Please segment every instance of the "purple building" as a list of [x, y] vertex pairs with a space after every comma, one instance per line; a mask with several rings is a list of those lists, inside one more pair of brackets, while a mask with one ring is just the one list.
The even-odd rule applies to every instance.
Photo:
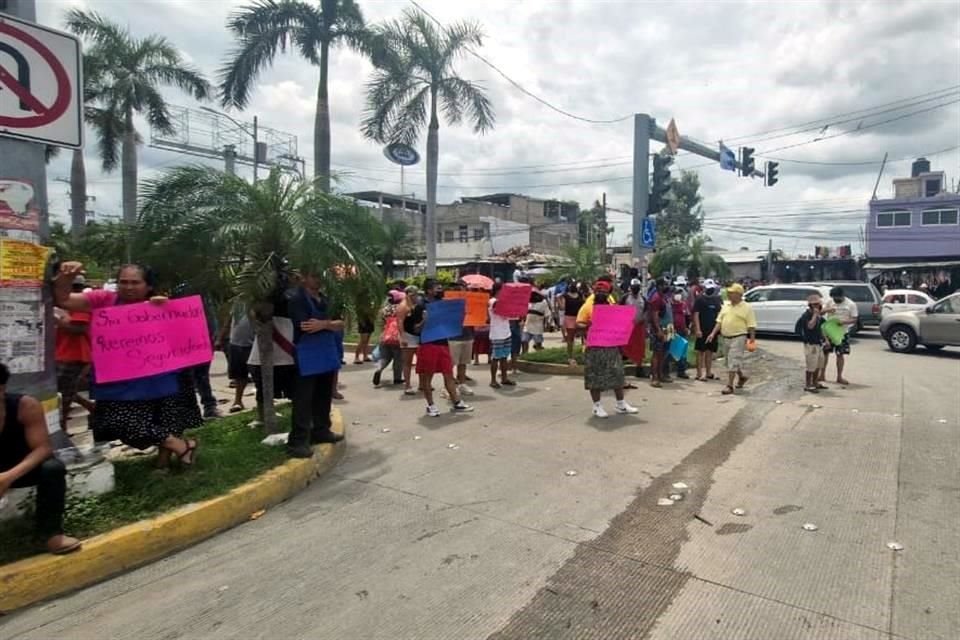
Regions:
[[894, 198], [871, 200], [866, 224], [867, 262], [863, 265], [869, 278], [879, 285], [917, 287], [925, 284], [931, 288], [942, 286], [944, 282], [960, 283], [960, 193], [948, 193], [944, 171], [930, 171], [930, 162], [921, 157], [912, 164], [911, 177], [893, 179]]

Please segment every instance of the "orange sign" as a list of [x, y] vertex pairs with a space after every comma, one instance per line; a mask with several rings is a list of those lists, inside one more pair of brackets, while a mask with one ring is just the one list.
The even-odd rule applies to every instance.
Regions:
[[674, 119], [671, 119], [666, 130], [666, 135], [667, 145], [672, 155], [676, 155], [680, 145], [680, 134]]
[[444, 299], [466, 299], [466, 307], [464, 321], [464, 326], [469, 327], [483, 326], [488, 324], [488, 307], [490, 298], [490, 294], [486, 292], [462, 291], [446, 291], [444, 294]]

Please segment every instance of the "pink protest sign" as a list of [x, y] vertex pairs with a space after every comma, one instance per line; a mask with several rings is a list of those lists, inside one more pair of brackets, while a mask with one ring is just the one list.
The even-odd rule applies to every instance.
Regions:
[[93, 309], [90, 327], [91, 347], [96, 383], [107, 383], [135, 379], [174, 371], [211, 361], [212, 351], [208, 327], [200, 295], [156, 304], [149, 302]]
[[627, 345], [634, 327], [636, 311], [632, 305], [594, 305], [592, 313], [592, 317], [587, 336], [587, 347], [618, 347]]
[[508, 318], [519, 318], [526, 317], [532, 289], [532, 285], [525, 283], [512, 283], [503, 285], [498, 294], [495, 310], [498, 315]]

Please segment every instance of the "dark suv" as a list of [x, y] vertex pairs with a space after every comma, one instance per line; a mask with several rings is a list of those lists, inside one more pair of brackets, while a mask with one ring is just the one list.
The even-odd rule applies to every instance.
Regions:
[[875, 286], [871, 282], [848, 281], [819, 281], [799, 284], [812, 284], [829, 287], [840, 287], [844, 290], [845, 296], [856, 303], [858, 308], [858, 324], [855, 330], [859, 330], [866, 326], [879, 326], [881, 318], [882, 305], [882, 296]]

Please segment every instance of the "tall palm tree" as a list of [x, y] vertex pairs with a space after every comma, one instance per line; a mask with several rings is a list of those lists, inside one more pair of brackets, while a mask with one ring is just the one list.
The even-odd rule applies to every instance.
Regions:
[[134, 122], [134, 115], [143, 114], [154, 129], [168, 133], [173, 131], [167, 104], [159, 90], [162, 86], [178, 87], [199, 100], [207, 99], [212, 89], [200, 72], [185, 62], [176, 47], [165, 38], [153, 35], [137, 39], [126, 30], [95, 12], [74, 9], [68, 12], [66, 22], [69, 29], [87, 41], [89, 55], [102, 63], [92, 104], [104, 119], [102, 128], [98, 128], [100, 150], [105, 170], [109, 170], [115, 166], [119, 146], [122, 177], [122, 206], [124, 223], [131, 225], [136, 222], [137, 200], [137, 145], [140, 141]]
[[478, 25], [465, 22], [440, 30], [422, 11], [406, 10], [400, 20], [387, 23], [377, 28], [371, 42], [375, 71], [367, 87], [367, 107], [362, 129], [364, 136], [381, 143], [396, 142], [415, 145], [425, 125], [428, 129], [426, 171], [427, 204], [425, 225], [428, 275], [436, 275], [436, 209], [439, 142], [439, 113], [441, 108], [448, 123], [458, 124], [466, 114], [476, 133], [484, 133], [493, 127], [495, 118], [492, 105], [481, 86], [457, 75], [454, 64], [473, 45], [482, 45], [482, 33]]
[[604, 272], [604, 268], [598, 245], [594, 244], [585, 244], [583, 245], [568, 245], [563, 247], [563, 256], [561, 260], [549, 265], [551, 276], [558, 279], [563, 278], [573, 281], [591, 283]]
[[[149, 258], [156, 269], [176, 274], [172, 277], [192, 289], [222, 289], [222, 298], [234, 296], [250, 308], [263, 370], [264, 421], [268, 432], [276, 432], [276, 418], [273, 409], [273, 344], [272, 331], [275, 302], [300, 268], [326, 274], [348, 271], [371, 291], [381, 291], [384, 283], [370, 255], [363, 253], [367, 246], [357, 230], [357, 217], [364, 215], [351, 201], [322, 192], [313, 182], [290, 179], [276, 168], [255, 184], [208, 167], [178, 167], [145, 184], [141, 214], [135, 246]], [[330, 277], [329, 284], [335, 297], [339, 279]]]
[[288, 47], [294, 48], [308, 62], [319, 67], [319, 77], [314, 128], [314, 174], [322, 191], [329, 191], [331, 150], [330, 112], [328, 92], [329, 54], [331, 46], [341, 43], [362, 51], [368, 38], [362, 14], [354, 0], [320, 0], [319, 7], [301, 0], [258, 0], [233, 14], [226, 25], [240, 42], [220, 71], [220, 88], [223, 106], [242, 108], [248, 104], [254, 81], [264, 68], [270, 66], [278, 52], [285, 52]]

